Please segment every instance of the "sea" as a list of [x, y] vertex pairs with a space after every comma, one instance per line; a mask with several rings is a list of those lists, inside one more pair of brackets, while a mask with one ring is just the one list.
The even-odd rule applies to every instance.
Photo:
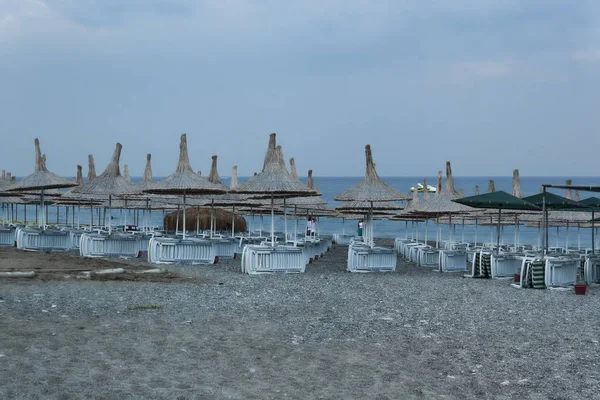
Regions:
[[[418, 237], [423, 240], [427, 231], [429, 240], [435, 240], [437, 226], [434, 220], [416, 223], [388, 220], [379, 220], [374, 222], [374, 237], [390, 238], [403, 237]], [[473, 242], [477, 236], [478, 241], [495, 241], [496, 227], [465, 225], [458, 219], [455, 226], [440, 224], [441, 237], [446, 240], [452, 234], [453, 239]], [[568, 227], [552, 227], [549, 231], [549, 244], [553, 246], [575, 246], [590, 247], [592, 234], [589, 228], [578, 229], [575, 225]], [[475, 185], [479, 185], [479, 193], [486, 193], [489, 180], [494, 180], [496, 190], [503, 190], [510, 193], [512, 189], [512, 176], [488, 177], [470, 176], [456, 176], [454, 179], [456, 190], [464, 190], [465, 196], [475, 195]], [[312, 177], [323, 199], [333, 208], [340, 204], [332, 199], [336, 196], [362, 180], [363, 177]], [[336, 233], [352, 234], [358, 229], [358, 221], [329, 218], [319, 218], [317, 224], [319, 233], [329, 235]], [[527, 196], [539, 193], [543, 184], [565, 184], [565, 177], [538, 177], [520, 176], [522, 195]], [[419, 177], [380, 177], [384, 182], [403, 193], [408, 194], [411, 187], [423, 182], [423, 176]], [[517, 233], [519, 244], [539, 244], [540, 233], [537, 228], [520, 226]], [[271, 221], [269, 216], [259, 217], [246, 216], [248, 227], [254, 230], [269, 230]], [[113, 210], [113, 225], [120, 225], [133, 222], [131, 211]], [[574, 185], [600, 185], [600, 177], [569, 177]], [[502, 243], [513, 243], [515, 239], [515, 228], [511, 226], [502, 227], [501, 238]], [[151, 214], [151, 225], [162, 228], [163, 211], [156, 211]], [[81, 223], [88, 223], [90, 218], [88, 209], [81, 209], [79, 216]], [[275, 229], [280, 232], [284, 231], [284, 218], [275, 216]], [[27, 212], [29, 221], [35, 218], [35, 205], [29, 205]], [[48, 221], [56, 222], [56, 207], [50, 207]], [[23, 205], [18, 205], [17, 219], [23, 221]], [[436, 176], [426, 177], [428, 185], [435, 186]], [[307, 224], [302, 219], [298, 224], [298, 231], [304, 230]], [[580, 192], [581, 199], [593, 196], [593, 193]], [[288, 230], [293, 231], [295, 222], [287, 220]], [[221, 177], [222, 182], [228, 186], [230, 182], [229, 177]], [[565, 190], [548, 190], [560, 195], [565, 195]], [[59, 216], [64, 222], [65, 212], [63, 207]], [[239, 183], [245, 182], [249, 177], [239, 177]], [[132, 177], [132, 182], [139, 182], [142, 177]], [[306, 183], [306, 176], [299, 179]]]

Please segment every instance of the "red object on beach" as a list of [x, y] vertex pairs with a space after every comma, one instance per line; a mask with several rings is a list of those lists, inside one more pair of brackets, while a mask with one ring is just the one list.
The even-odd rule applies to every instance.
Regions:
[[520, 274], [516, 273], [515, 275], [514, 273], [514, 282], [516, 283], [520, 283]]
[[578, 295], [585, 295], [587, 286], [585, 285], [587, 284], [575, 284], [574, 286], [575, 294]]
[[219, 260], [219, 256], [215, 256], [214, 260], [214, 264], [218, 264]]

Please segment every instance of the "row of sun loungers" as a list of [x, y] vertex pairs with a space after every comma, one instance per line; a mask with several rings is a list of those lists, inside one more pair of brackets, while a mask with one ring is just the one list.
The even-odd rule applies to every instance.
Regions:
[[453, 272], [466, 271], [465, 277], [473, 277], [498, 279], [519, 277], [519, 282], [513, 285], [522, 288], [545, 288], [568, 287], [573, 286], [577, 281], [580, 275], [588, 285], [600, 283], [600, 256], [591, 255], [591, 249], [568, 249], [560, 247], [549, 248], [549, 253], [544, 256], [532, 246], [525, 245], [519, 246], [501, 246], [500, 251], [492, 243], [477, 247], [467, 243], [442, 243], [441, 249], [435, 249], [428, 245], [409, 239], [395, 239], [395, 250], [403, 257], [419, 266], [430, 267], [442, 272]]

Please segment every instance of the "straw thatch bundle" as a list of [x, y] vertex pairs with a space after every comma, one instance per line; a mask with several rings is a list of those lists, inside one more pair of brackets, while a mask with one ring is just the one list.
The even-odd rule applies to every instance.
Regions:
[[238, 184], [237, 165], [236, 165], [232, 167], [232, 172], [230, 185], [230, 189], [232, 189], [238, 186]]
[[519, 170], [515, 169], [513, 172], [512, 187], [512, 195], [516, 197], [521, 198], [523, 197], [521, 189], [519, 174]]
[[[200, 217], [200, 230], [208, 230], [211, 226], [211, 208], [190, 208], [186, 210], [186, 230], [191, 231], [195, 231], [197, 227], [197, 217]], [[214, 209], [216, 225], [216, 230], [221, 231], [231, 230], [233, 213], [219, 208]], [[164, 225], [166, 230], [171, 231], [175, 230], [177, 222], [177, 218], [179, 218], [179, 230], [183, 225], [183, 211], [175, 211], [164, 216]], [[235, 219], [235, 232], [244, 232], [247, 230], [246, 219], [236, 214]]]
[[294, 158], [290, 158], [289, 162], [290, 164], [290, 175], [293, 180], [298, 181], [299, 181]]
[[96, 176], [95, 164], [93, 155], [89, 154], [91, 155], [88, 155], [88, 172], [87, 181], [89, 182], [96, 178], [97, 174]]
[[41, 154], [39, 141], [36, 137], [35, 142], [35, 156], [36, 162], [35, 167], [35, 171], [31, 174], [27, 176], [17, 183], [9, 188], [10, 191], [29, 190], [37, 190], [59, 188], [65, 188], [75, 186], [75, 184], [49, 171], [48, 170], [45, 163], [45, 158]]
[[575, 201], [579, 202], [580, 201], [580, 197], [579, 190], [575, 190]]
[[209, 173], [208, 180], [210, 182], [222, 188], [225, 192], [229, 190], [229, 188], [224, 185], [220, 179], [218, 172], [217, 162], [218, 156], [213, 154], [212, 159], [211, 168]]
[[475, 195], [479, 195], [479, 186], [477, 185], [475, 185]]
[[[566, 191], [566, 195], [565, 197], [570, 200], [573, 200], [572, 191], [570, 188], [567, 188]], [[565, 182], [566, 187], [567, 186], [571, 186], [572, 182], [572, 180], [571, 179], [567, 179]]]
[[81, 165], [77, 165], [77, 171], [76, 176], [74, 180], [74, 183], [78, 184], [76, 185], [81, 185], [83, 182], [82, 170], [82, 166]]
[[199, 195], [206, 194], [221, 194], [227, 192], [223, 185], [220, 186], [209, 181], [196, 174], [191, 167], [188, 154], [187, 145], [187, 138], [185, 133], [181, 135], [180, 144], [180, 154], [178, 164], [175, 172], [161, 181], [156, 183], [153, 187], [145, 190], [145, 192], [160, 194], [195, 194]]
[[127, 181], [131, 182], [131, 178], [129, 173], [129, 169], [127, 164], [126, 163], [123, 167], [123, 176]]
[[137, 185], [140, 190], [144, 190], [150, 187], [154, 184], [152, 172], [151, 159], [151, 154], [147, 154], [146, 160], [146, 164], [143, 176], [141, 181]]
[[[423, 186], [425, 190], [422, 192], [424, 192], [423, 197], [425, 201], [429, 199], [430, 197], [429, 191], [426, 189], [428, 188], [427, 184], [427, 180], [425, 177], [423, 180]], [[417, 192], [417, 190], [414, 191]]]
[[495, 184], [494, 180], [490, 180], [488, 186], [488, 191], [486, 192], [490, 193], [495, 192]]
[[382, 181], [379, 177], [375, 168], [371, 148], [369, 144], [365, 145], [366, 166], [365, 179], [334, 198], [337, 201], [371, 201], [375, 202], [386, 201], [393, 201], [404, 200], [409, 197], [392, 188]]
[[320, 194], [315, 191], [310, 189], [305, 185], [292, 179], [287, 171], [280, 146], [273, 148], [275, 144], [275, 134], [270, 134], [269, 145], [265, 159], [265, 164], [262, 172], [232, 190], [231, 192], [251, 195], [255, 198], [274, 198], [308, 196], [317, 196]]
[[119, 162], [122, 149], [122, 145], [117, 143], [111, 160], [102, 174], [83, 184], [75, 188], [64, 196], [71, 198], [92, 199], [101, 199], [108, 198], [109, 195], [116, 196], [131, 195], [139, 193], [138, 188], [121, 175], [119, 166]]

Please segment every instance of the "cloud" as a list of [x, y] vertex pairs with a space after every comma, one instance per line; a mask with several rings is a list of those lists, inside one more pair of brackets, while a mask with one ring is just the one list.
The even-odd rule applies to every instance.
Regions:
[[584, 49], [575, 51], [572, 56], [573, 60], [580, 62], [600, 62], [600, 48], [592, 48], [588, 49]]

